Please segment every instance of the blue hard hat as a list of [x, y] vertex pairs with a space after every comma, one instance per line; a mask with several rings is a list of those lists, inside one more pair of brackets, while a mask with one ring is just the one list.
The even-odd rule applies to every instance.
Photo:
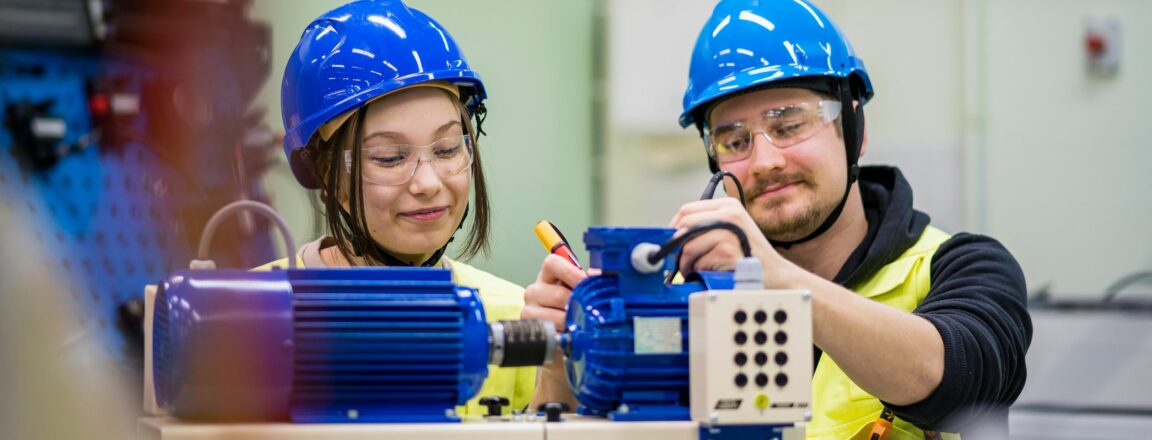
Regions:
[[402, 88], [429, 81], [446, 81], [459, 87], [462, 102], [469, 112], [475, 113], [487, 94], [477, 73], [472, 70], [455, 41], [440, 24], [419, 10], [407, 6], [399, 0], [358, 0], [321, 14], [306, 27], [285, 68], [281, 92], [282, 113], [285, 132], [284, 149], [295, 177], [306, 188], [319, 188], [312, 160], [304, 149], [321, 125], [337, 116], [360, 107], [377, 97]]
[[823, 11], [803, 0], [724, 0], [718, 4], [700, 33], [692, 53], [688, 85], [683, 98], [683, 112], [678, 120], [682, 127], [703, 123], [704, 112], [720, 98], [778, 84], [773, 83], [784, 82], [828, 92], [835, 96], [837, 87], [833, 85], [819, 86], [821, 82], [828, 84], [837, 79], [849, 79], [853, 84], [853, 96], [862, 104], [872, 97], [873, 91], [867, 71], [843, 33]]

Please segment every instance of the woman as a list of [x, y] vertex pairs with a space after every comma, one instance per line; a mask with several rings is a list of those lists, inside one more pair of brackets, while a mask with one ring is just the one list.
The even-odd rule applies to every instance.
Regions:
[[[306, 188], [317, 189], [326, 215], [329, 235], [300, 247], [297, 264], [305, 267], [410, 266], [451, 268], [456, 284], [478, 289], [488, 321], [519, 319], [524, 288], [442, 255], [470, 211], [475, 215], [461, 252], [465, 259], [488, 249], [489, 205], [476, 135], [484, 115], [485, 88], [445, 29], [428, 16], [397, 1], [362, 1], [352, 2], [321, 15], [306, 28], [286, 67], [282, 88], [285, 151], [296, 179]], [[492, 368], [479, 394], [458, 411], [461, 415], [482, 414], [478, 397], [499, 396], [509, 398], [514, 409], [526, 408], [534, 390], [535, 368]], [[286, 259], [261, 267], [286, 266]], [[470, 210], [469, 194], [474, 188], [474, 199]]]

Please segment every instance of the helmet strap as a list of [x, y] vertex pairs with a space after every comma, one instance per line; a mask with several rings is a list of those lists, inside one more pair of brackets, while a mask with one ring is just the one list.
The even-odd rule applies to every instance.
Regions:
[[[449, 244], [454, 242], [454, 233], [445, 244], [438, 249], [427, 259], [419, 264], [413, 264], [402, 260], [396, 257], [386, 249], [380, 246], [373, 240], [368, 240], [376, 249], [376, 253], [381, 259], [385, 266], [412, 267], [433, 267], [439, 262], [446, 250]], [[355, 228], [350, 214], [342, 207], [338, 207], [339, 211], [345, 223], [350, 226], [354, 234], [359, 235], [363, 233], [359, 228]], [[353, 254], [359, 257], [363, 257], [363, 251], [358, 244], [358, 240], [351, 240]], [[466, 210], [456, 231], [461, 230], [470, 210], [470, 205], [466, 205]]]
[[488, 135], [484, 131], [482, 127], [483, 122], [486, 120], [487, 114], [487, 110], [485, 104], [482, 102], [476, 104], [474, 111], [474, 115], [476, 122], [475, 127], [478, 135]]
[[841, 118], [847, 165], [847, 174], [846, 187], [840, 202], [816, 230], [800, 239], [788, 241], [769, 240], [774, 247], [787, 249], [794, 245], [809, 241], [819, 236], [828, 230], [839, 218], [848, 199], [852, 186], [856, 181], [860, 172], [858, 161], [862, 145], [864, 121], [863, 110], [854, 108], [853, 95], [851, 88], [851, 76], [838, 81], [839, 98], [842, 105]]

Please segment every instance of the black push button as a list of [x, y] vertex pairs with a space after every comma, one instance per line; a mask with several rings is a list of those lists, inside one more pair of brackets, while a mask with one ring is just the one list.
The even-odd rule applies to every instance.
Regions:
[[763, 324], [767, 321], [767, 317], [766, 313], [762, 310], [757, 310], [754, 315], [754, 319], [757, 324]]
[[763, 373], [758, 373], [755, 379], [756, 384], [760, 387], [764, 387], [768, 384], [769, 380], [767, 375]]
[[787, 334], [783, 331], [777, 331], [774, 336], [774, 339], [777, 344], [782, 345], [783, 345], [787, 342], [788, 338]]
[[774, 314], [774, 321], [779, 324], [782, 324], [787, 321], [787, 312], [783, 310], [777, 310]]
[[764, 366], [767, 362], [768, 358], [766, 354], [762, 352], [758, 352], [755, 356], [755, 360], [756, 364], [760, 366]]

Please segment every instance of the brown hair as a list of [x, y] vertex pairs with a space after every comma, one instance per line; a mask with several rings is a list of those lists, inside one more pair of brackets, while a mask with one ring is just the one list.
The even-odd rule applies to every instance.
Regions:
[[[321, 188], [318, 194], [329, 232], [335, 240], [339, 251], [351, 265], [356, 266], [361, 261], [366, 265], [386, 265], [390, 255], [369, 234], [363, 206], [363, 186], [360, 157], [362, 127], [367, 108], [363, 105], [326, 142], [318, 135], [314, 135], [307, 147], [316, 161], [316, 170], [321, 182]], [[467, 260], [481, 253], [489, 255], [490, 209], [478, 140], [468, 111], [455, 97], [445, 92], [445, 96], [450, 97], [460, 112], [463, 126], [473, 140], [473, 159], [471, 167], [474, 199], [469, 205], [473, 220], [458, 257]], [[350, 171], [341, 165], [344, 160], [340, 140], [349, 138], [350, 132], [352, 157]], [[345, 212], [340, 201], [343, 191], [347, 191], [349, 210]]]

